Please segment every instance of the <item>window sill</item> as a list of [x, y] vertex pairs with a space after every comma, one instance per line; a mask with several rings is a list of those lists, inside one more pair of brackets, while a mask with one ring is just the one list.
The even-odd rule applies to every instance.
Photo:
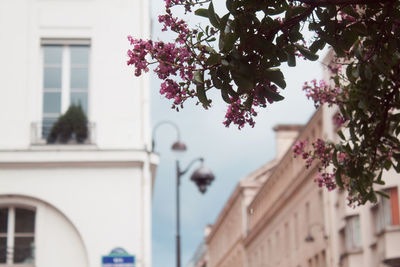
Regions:
[[400, 225], [390, 225], [388, 226], [387, 226], [375, 234], [378, 238], [379, 237], [386, 233], [395, 232], [400, 231]]
[[356, 248], [352, 249], [345, 250], [347, 251], [343, 253], [340, 256], [341, 259], [343, 259], [349, 256], [354, 255], [361, 254], [363, 253], [363, 249], [361, 248]]
[[64, 150], [94, 150], [98, 149], [97, 145], [93, 144], [31, 144], [30, 147], [31, 150], [45, 151], [48, 150], [55, 151], [62, 150], [66, 151]]

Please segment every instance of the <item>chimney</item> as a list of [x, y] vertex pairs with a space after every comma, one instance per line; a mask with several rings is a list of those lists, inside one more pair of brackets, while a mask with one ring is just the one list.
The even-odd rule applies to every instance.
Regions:
[[204, 230], [204, 235], [206, 239], [210, 233], [211, 233], [213, 225], [209, 224], [207, 225], [206, 226]]
[[273, 129], [276, 133], [276, 154], [277, 152], [276, 158], [279, 159], [288, 151], [304, 125], [294, 124], [278, 124], [280, 125], [276, 125]]

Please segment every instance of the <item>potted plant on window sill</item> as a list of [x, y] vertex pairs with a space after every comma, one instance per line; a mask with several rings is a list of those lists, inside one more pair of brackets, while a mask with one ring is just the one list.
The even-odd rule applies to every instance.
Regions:
[[71, 105], [65, 113], [66, 114], [61, 115], [53, 126], [47, 139], [47, 144], [80, 144], [84, 143], [88, 136], [87, 118], [81, 106], [82, 105]]

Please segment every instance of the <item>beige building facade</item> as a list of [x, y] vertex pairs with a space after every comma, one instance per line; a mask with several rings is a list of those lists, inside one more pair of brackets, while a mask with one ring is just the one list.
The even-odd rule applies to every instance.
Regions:
[[384, 173], [386, 184], [382, 189], [389, 195], [391, 199], [381, 198], [376, 205], [368, 204], [354, 209], [347, 206], [345, 193], [338, 190], [331, 192], [321, 188], [314, 182], [318, 169], [314, 164], [308, 169], [301, 158], [294, 158], [290, 148], [298, 140], [307, 140], [311, 142], [320, 138], [335, 141], [333, 118], [336, 112], [333, 108], [320, 107], [304, 127], [286, 125], [276, 126], [277, 157], [241, 180], [224, 207], [205, 239], [205, 246], [200, 267], [273, 267], [277, 266], [288, 267], [367, 267], [400, 266], [400, 234], [399, 201], [398, 193], [400, 182], [399, 175], [392, 170]]

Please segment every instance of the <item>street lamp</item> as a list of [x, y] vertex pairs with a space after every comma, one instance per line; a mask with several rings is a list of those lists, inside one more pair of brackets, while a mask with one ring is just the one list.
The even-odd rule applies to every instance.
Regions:
[[[200, 157], [193, 160], [189, 163], [185, 169], [181, 169], [179, 160], [176, 160], [176, 266], [181, 267], [181, 253], [180, 230], [180, 187], [181, 177], [188, 172], [195, 162], [199, 162], [201, 163], [200, 167], [195, 170], [191, 176], [191, 180], [196, 184], [200, 192], [203, 194], [206, 192], [208, 186], [211, 184], [215, 177], [213, 173], [207, 168], [203, 166], [204, 160], [202, 157]], [[172, 126], [176, 129], [177, 133], [177, 141], [174, 142], [171, 148], [174, 151], [180, 153], [185, 152], [187, 149], [186, 145], [180, 140], [180, 134], [179, 129], [176, 124], [170, 121], [162, 121], [155, 126], [153, 132], [153, 137], [155, 132], [160, 126], [164, 124], [168, 124]], [[154, 152], [155, 145], [154, 138], [152, 142], [152, 148]]]
[[181, 141], [180, 140], [180, 133], [179, 129], [177, 125], [171, 121], [161, 121], [154, 126], [152, 133], [153, 138], [152, 141], [152, 152], [156, 151], [155, 150], [155, 134], [159, 127], [166, 124], [170, 125], [176, 130], [177, 134], [177, 141], [174, 142], [171, 148], [173, 151], [180, 152], [185, 152], [187, 149], [185, 144]]

